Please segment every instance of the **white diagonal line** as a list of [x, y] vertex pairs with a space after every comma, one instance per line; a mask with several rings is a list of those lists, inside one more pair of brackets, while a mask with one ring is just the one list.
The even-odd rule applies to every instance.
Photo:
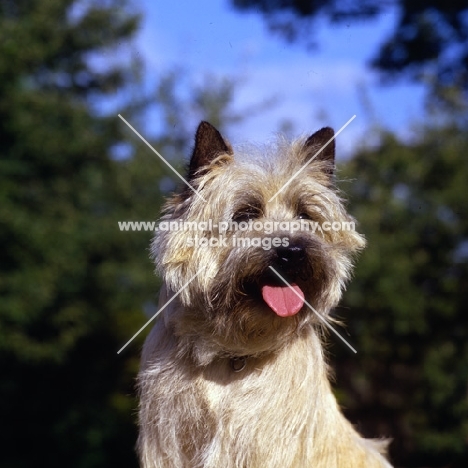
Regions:
[[353, 115], [340, 129], [335, 135], [331, 138], [315, 153], [313, 157], [308, 160], [283, 186], [267, 201], [270, 202], [290, 184], [307, 166], [310, 163], [315, 159], [317, 155], [321, 152], [349, 125], [356, 117], [356, 115]]
[[132, 336], [132, 338], [116, 353], [119, 354], [149, 325], [168, 305], [188, 286], [205, 268], [203, 267], [189, 280], [183, 285], [181, 289], [164, 304], [136, 333]]
[[118, 117], [138, 136], [157, 156], [177, 175], [193, 192], [205, 202], [207, 201], [203, 197], [191, 184], [187, 182], [185, 178], [181, 176], [177, 170], [168, 162], [164, 158], [157, 150], [153, 148], [151, 144], [120, 114], [118, 114]]
[[271, 266], [268, 266], [297, 296], [304, 300], [304, 302], [320, 319], [333, 333], [337, 336], [355, 353], [358, 351], [346, 341], [346, 339], [341, 336], [329, 323], [314, 307], [298, 294], [290, 284]]

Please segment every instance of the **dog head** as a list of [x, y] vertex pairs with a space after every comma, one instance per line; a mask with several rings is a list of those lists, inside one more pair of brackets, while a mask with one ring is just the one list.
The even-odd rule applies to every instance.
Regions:
[[179, 335], [205, 341], [225, 353], [256, 354], [281, 346], [306, 324], [317, 322], [316, 312], [325, 315], [338, 303], [351, 270], [353, 254], [364, 247], [364, 238], [354, 230], [354, 220], [347, 213], [334, 181], [334, 134], [331, 128], [323, 128], [308, 138], [291, 143], [281, 139], [271, 146], [243, 148], [235, 153], [216, 129], [203, 121], [197, 130], [194, 149], [188, 169], [188, 187], [168, 201], [157, 233], [152, 244], [152, 253], [170, 295], [178, 293], [179, 306], [169, 319]]

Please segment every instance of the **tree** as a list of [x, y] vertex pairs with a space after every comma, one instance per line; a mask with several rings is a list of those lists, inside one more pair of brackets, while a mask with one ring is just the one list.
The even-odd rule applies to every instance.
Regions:
[[116, 351], [140, 317], [139, 302], [148, 292], [132, 265], [145, 261], [145, 248], [117, 231], [116, 222], [121, 216], [118, 210], [125, 197], [125, 179], [110, 156], [110, 149], [123, 139], [117, 118], [93, 111], [93, 104], [121, 93], [136, 80], [131, 63], [114, 65], [102, 59], [99, 67], [90, 65], [92, 58], [130, 40], [138, 25], [138, 17], [129, 13], [125, 1], [89, 2], [28, 0], [16, 2], [0, 1], [0, 138], [2, 145], [0, 168], [0, 238], [3, 246], [0, 255], [0, 359], [2, 370], [0, 406], [4, 426], [0, 465], [13, 467], [46, 466], [92, 467], [136, 465], [133, 449], [135, 430], [132, 412], [136, 404], [126, 396], [133, 390], [130, 376], [136, 369], [137, 361], [134, 352], [117, 359]]
[[456, 0], [435, 0], [425, 1], [403, 0], [391, 2], [384, 2], [377, 0], [354, 1], [336, 0], [283, 0], [279, 1], [265, 0], [231, 0], [233, 5], [240, 10], [255, 10], [264, 14], [271, 28], [290, 40], [295, 40], [302, 37], [310, 41], [314, 22], [318, 17], [325, 16], [336, 22], [345, 22], [370, 19], [397, 8], [398, 22], [391, 36], [382, 44], [371, 64], [387, 77], [406, 76], [425, 82], [429, 82], [432, 90], [438, 95], [444, 94], [447, 89], [455, 88], [464, 90], [464, 98], [467, 99], [468, 87], [468, 23], [466, 19], [468, 12], [467, 2]]
[[468, 318], [465, 310], [468, 288], [468, 209], [466, 203], [466, 182], [468, 175], [465, 154], [467, 139], [464, 131], [453, 126], [445, 128], [427, 128], [413, 144], [402, 144], [393, 135], [385, 134], [378, 149], [360, 150], [344, 167], [340, 174], [344, 191], [350, 195], [351, 210], [360, 222], [359, 230], [367, 236], [369, 246], [358, 261], [356, 274], [345, 297], [344, 309], [337, 310], [339, 317], [345, 317], [351, 339], [359, 353], [353, 357], [335, 345], [338, 392], [348, 415], [367, 436], [379, 435], [394, 437], [391, 450], [395, 465], [404, 467], [445, 466], [452, 460], [468, 454], [468, 402], [466, 396], [468, 380]]

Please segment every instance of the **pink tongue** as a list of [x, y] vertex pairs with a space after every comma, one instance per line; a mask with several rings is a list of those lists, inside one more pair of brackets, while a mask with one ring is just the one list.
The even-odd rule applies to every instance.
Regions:
[[304, 295], [299, 286], [293, 284], [291, 285], [295, 292], [288, 286], [278, 286], [264, 285], [262, 288], [262, 294], [263, 298], [270, 308], [280, 317], [287, 317], [295, 315], [302, 307], [304, 303]]

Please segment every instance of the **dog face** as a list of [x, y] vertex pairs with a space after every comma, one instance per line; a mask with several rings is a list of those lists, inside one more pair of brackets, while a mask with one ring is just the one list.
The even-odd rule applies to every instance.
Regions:
[[334, 184], [334, 152], [333, 131], [328, 128], [320, 130], [304, 141], [289, 143], [281, 140], [273, 147], [257, 147], [245, 148], [235, 154], [214, 127], [203, 122], [197, 131], [195, 147], [188, 170], [189, 182], [198, 193], [186, 189], [167, 202], [162, 220], [170, 229], [158, 231], [152, 245], [152, 253], [170, 294], [181, 291], [179, 298], [181, 306], [169, 319], [178, 335], [200, 339], [228, 354], [256, 354], [282, 346], [304, 325], [317, 320], [309, 305], [324, 315], [337, 304], [350, 273], [352, 254], [364, 247], [364, 239], [353, 229], [354, 221], [346, 212]]

